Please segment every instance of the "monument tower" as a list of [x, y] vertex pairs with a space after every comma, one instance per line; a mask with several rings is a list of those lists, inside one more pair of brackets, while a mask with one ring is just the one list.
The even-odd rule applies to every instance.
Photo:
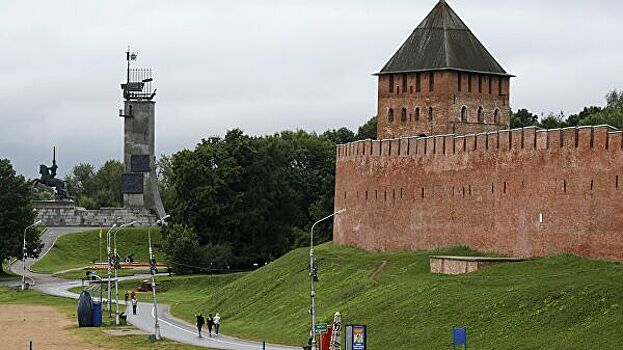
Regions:
[[119, 117], [124, 118], [124, 160], [125, 172], [122, 176], [122, 182], [123, 204], [125, 208], [146, 209], [159, 217], [163, 217], [165, 212], [158, 189], [155, 162], [155, 105], [154, 98], [157, 90], [152, 90], [152, 69], [136, 68], [131, 67], [131, 63], [137, 59], [137, 54], [128, 49], [126, 55], [127, 67], [126, 82], [121, 85], [124, 101], [124, 108], [119, 111]]

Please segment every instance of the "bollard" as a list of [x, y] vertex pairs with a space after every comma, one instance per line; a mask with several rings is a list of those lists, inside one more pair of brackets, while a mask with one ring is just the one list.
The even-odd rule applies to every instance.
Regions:
[[262, 350], [265, 350], [266, 349], [266, 345], [265, 341], [263, 341], [262, 346]]

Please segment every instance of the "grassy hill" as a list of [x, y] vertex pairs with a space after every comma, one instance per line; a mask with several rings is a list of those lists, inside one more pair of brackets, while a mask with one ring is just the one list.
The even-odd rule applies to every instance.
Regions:
[[[33, 264], [32, 268], [33, 272], [51, 273], [85, 266], [100, 258], [100, 248], [99, 229], [69, 234], [59, 237], [52, 249], [40, 260]], [[132, 254], [135, 260], [144, 262], [148, 261], [148, 239], [147, 228], [125, 228], [116, 234], [118, 254], [122, 259], [128, 255]], [[159, 251], [160, 240], [161, 236], [157, 228], [152, 230], [152, 242], [156, 256], [160, 261], [163, 256]], [[101, 255], [106, 262], [106, 230], [104, 230], [101, 242]]]
[[[467, 326], [470, 349], [614, 349], [619, 347], [619, 336], [623, 331], [621, 322], [623, 291], [623, 271], [620, 264], [587, 260], [567, 255], [537, 259], [520, 263], [493, 266], [469, 275], [456, 276], [434, 275], [429, 272], [428, 260], [429, 252], [406, 252], [387, 254], [372, 254], [353, 248], [325, 244], [317, 248], [320, 280], [317, 285], [317, 306], [318, 322], [330, 321], [335, 310], [342, 312], [344, 324], [361, 323], [368, 325], [369, 350], [401, 349], [451, 349], [451, 326]], [[172, 313], [192, 322], [194, 312], [220, 312], [223, 319], [223, 333], [266, 341], [300, 345], [305, 341], [308, 330], [309, 287], [307, 269], [308, 249], [299, 249], [254, 272], [229, 276], [184, 276], [161, 280], [163, 291], [160, 295], [161, 301], [173, 303]], [[472, 255], [476, 254], [460, 247], [434, 253]], [[125, 287], [131, 287], [136, 282], [128, 282]]]

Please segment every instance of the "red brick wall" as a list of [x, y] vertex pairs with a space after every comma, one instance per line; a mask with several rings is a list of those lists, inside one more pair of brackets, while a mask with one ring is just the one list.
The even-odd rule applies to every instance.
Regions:
[[[379, 139], [422, 135], [464, 134], [507, 129], [510, 124], [509, 91], [509, 77], [461, 73], [461, 91], [459, 91], [459, 72], [453, 71], [420, 72], [420, 91], [417, 91], [417, 73], [379, 75], [378, 89], [377, 134]], [[467, 121], [461, 121], [461, 109], [464, 105], [467, 109]], [[479, 107], [483, 108], [483, 120], [478, 121], [477, 112]], [[434, 74], [434, 82], [433, 91], [430, 91], [430, 73]], [[497, 108], [500, 120], [494, 121], [494, 112]], [[433, 119], [429, 120], [429, 107], [433, 107]], [[389, 120], [389, 109], [393, 109], [393, 121]], [[393, 78], [393, 91], [390, 91], [390, 82]], [[491, 79], [491, 93], [489, 93], [489, 79]], [[471, 75], [471, 91], [468, 89]], [[483, 82], [479, 90], [479, 78]], [[403, 119], [402, 111], [404, 107], [406, 111]], [[416, 111], [419, 107], [419, 119]], [[502, 90], [499, 90], [500, 79]], [[402, 80], [406, 77], [406, 85]]]
[[588, 257], [617, 260], [623, 259], [623, 145], [623, 133], [607, 127], [586, 127], [544, 131], [533, 128], [507, 130], [485, 134], [460, 136], [417, 137], [377, 141], [363, 141], [337, 146], [335, 209], [347, 208], [346, 212], [337, 216], [334, 221], [334, 243], [354, 245], [370, 251], [426, 250], [455, 245], [466, 245], [485, 252], [498, 252], [520, 257], [548, 255], [566, 252]]

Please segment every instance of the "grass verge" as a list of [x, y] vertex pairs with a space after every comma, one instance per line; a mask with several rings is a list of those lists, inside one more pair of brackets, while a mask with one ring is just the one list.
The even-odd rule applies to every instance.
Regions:
[[[617, 349], [623, 326], [620, 322], [623, 272], [620, 264], [588, 260], [566, 255], [536, 259], [524, 262], [492, 266], [468, 275], [452, 276], [434, 275], [429, 272], [428, 258], [431, 254], [474, 255], [478, 253], [461, 248], [453, 248], [432, 252], [408, 252], [375, 254], [352, 248], [324, 244], [316, 248], [320, 279], [317, 285], [317, 322], [331, 322], [334, 312], [341, 311], [344, 324], [360, 323], [368, 326], [369, 350], [402, 349], [445, 349], [451, 347], [451, 326], [468, 326], [470, 347], [481, 349], [497, 349], [511, 343], [514, 349]], [[308, 249], [297, 249], [255, 272], [231, 276], [182, 276], [158, 280], [163, 284], [159, 299], [172, 305], [173, 314], [191, 322], [194, 312], [221, 312], [223, 333], [245, 338], [294, 345], [304, 344], [308, 332], [309, 306]]]
[[[70, 269], [83, 267], [92, 263], [101, 257], [106, 261], [106, 229], [103, 232], [100, 246], [99, 229], [64, 235], [60, 237], [50, 251], [40, 260], [34, 263], [31, 268], [33, 272], [46, 273], [53, 273]], [[118, 256], [123, 259], [128, 255], [133, 255], [135, 261], [140, 261], [144, 262], [148, 261], [148, 228], [129, 228], [119, 231], [116, 235]], [[152, 231], [152, 243], [154, 247], [154, 253], [157, 259], [160, 260], [165, 256], [159, 251], [161, 237], [159, 229], [155, 228]]]

